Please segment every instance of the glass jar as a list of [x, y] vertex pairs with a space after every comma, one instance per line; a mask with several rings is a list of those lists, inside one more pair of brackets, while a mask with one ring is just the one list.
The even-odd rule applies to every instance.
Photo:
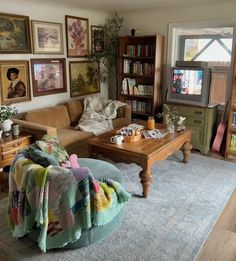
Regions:
[[153, 116], [151, 116], [148, 118], [147, 125], [147, 129], [151, 130], [155, 129], [155, 120]]

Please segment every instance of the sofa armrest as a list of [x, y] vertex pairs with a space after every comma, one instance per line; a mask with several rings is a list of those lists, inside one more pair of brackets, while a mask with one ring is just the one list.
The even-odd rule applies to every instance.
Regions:
[[47, 126], [40, 124], [27, 121], [20, 119], [12, 118], [13, 123], [16, 123], [20, 125], [22, 129], [21, 130], [34, 136], [36, 140], [41, 140], [44, 135], [47, 134], [53, 137], [57, 137], [57, 129], [53, 127]]
[[122, 106], [119, 108], [120, 112], [120, 116], [126, 119], [126, 123], [129, 124], [131, 123], [131, 107], [128, 103], [127, 105]]

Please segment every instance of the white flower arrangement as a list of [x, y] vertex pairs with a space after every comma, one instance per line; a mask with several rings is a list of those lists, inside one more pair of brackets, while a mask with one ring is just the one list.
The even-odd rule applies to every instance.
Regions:
[[0, 123], [4, 122], [4, 121], [9, 119], [14, 115], [18, 112], [17, 111], [16, 107], [8, 105], [1, 105], [0, 108]]

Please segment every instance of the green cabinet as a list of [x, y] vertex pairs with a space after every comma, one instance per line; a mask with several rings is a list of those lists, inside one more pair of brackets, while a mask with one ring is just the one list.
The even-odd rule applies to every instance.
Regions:
[[172, 103], [168, 103], [168, 106], [174, 106], [181, 116], [186, 117], [185, 124], [188, 129], [192, 129], [193, 133], [192, 136], [191, 143], [193, 146], [193, 148], [199, 150], [200, 152], [205, 154], [210, 150], [211, 146], [212, 138], [215, 127], [217, 112], [217, 108], [215, 107], [210, 108], [206, 108], [194, 106], [174, 104]]

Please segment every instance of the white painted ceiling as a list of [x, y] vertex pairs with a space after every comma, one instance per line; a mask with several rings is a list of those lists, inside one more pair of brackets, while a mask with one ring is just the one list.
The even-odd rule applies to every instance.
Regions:
[[[69, 5], [78, 6], [86, 8], [97, 9], [111, 11], [124, 11], [150, 8], [167, 7], [183, 5], [193, 5], [202, 3], [214, 3], [219, 2], [223, 3], [228, 2], [232, 2], [236, 0], [50, 0], [54, 2], [56, 1], [65, 4]], [[41, 0], [44, 1], [49, 1], [47, 0]]]

